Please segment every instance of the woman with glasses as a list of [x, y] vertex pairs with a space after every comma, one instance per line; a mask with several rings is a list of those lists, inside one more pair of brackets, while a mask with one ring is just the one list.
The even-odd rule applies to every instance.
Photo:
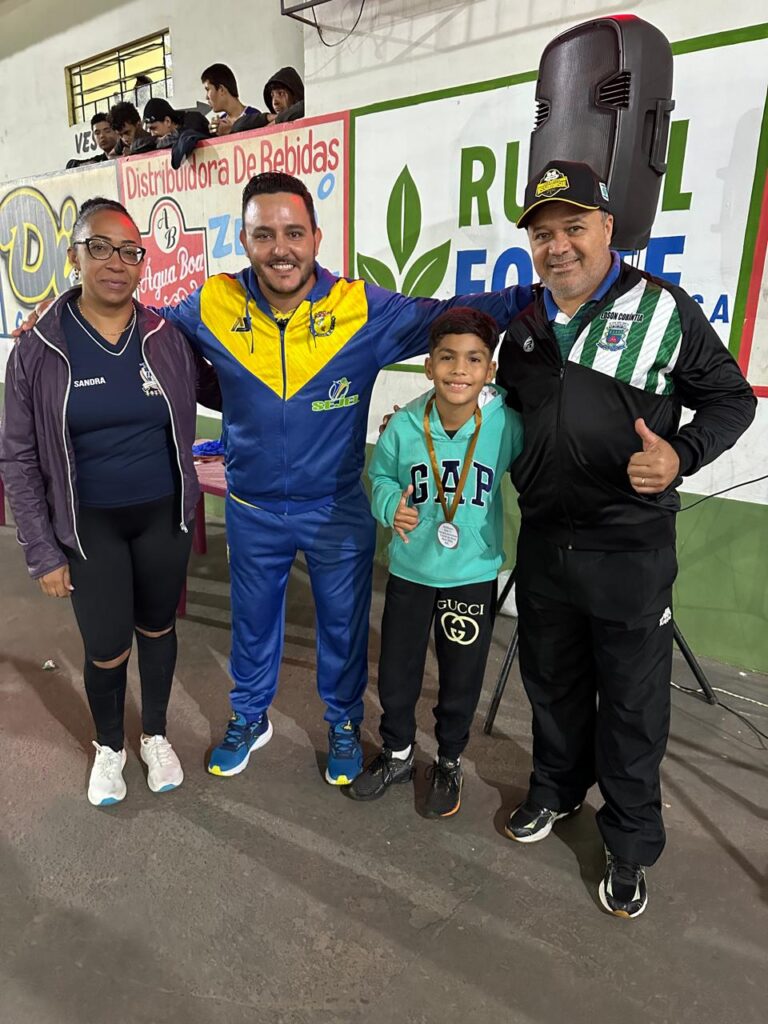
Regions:
[[192, 456], [196, 411], [196, 381], [202, 401], [215, 405], [217, 388], [213, 371], [194, 356], [180, 332], [134, 300], [145, 253], [137, 227], [125, 209], [115, 201], [99, 198], [84, 202], [73, 230], [69, 259], [82, 284], [59, 297], [14, 348], [6, 370], [5, 414], [0, 435], [0, 465], [30, 574], [48, 597], [70, 598], [85, 647], [84, 684], [96, 730], [96, 755], [88, 786], [88, 799], [93, 805], [115, 804], [127, 794], [122, 772], [126, 760], [123, 726], [127, 665], [135, 632], [142, 701], [141, 757], [147, 767], [147, 782], [153, 792], [169, 791], [182, 783], [183, 770], [166, 734], [166, 716], [177, 653], [175, 612], [184, 582], [191, 543], [191, 524], [199, 492]]

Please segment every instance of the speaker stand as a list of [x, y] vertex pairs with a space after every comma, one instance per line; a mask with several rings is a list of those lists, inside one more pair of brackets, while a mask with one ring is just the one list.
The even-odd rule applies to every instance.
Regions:
[[[519, 645], [519, 624], [516, 623], [515, 629], [507, 648], [485, 720], [483, 730], [486, 735], [491, 735], [497, 713]], [[673, 620], [673, 638], [696, 680], [707, 702], [711, 705], [717, 704], [717, 698], [706, 676], [677, 625]], [[497, 615], [501, 611], [514, 583], [515, 573], [514, 568], [507, 581], [497, 604]]]

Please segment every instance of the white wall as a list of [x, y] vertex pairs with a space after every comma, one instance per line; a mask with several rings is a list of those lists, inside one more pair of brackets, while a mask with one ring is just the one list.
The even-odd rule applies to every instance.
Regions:
[[[543, 48], [556, 34], [580, 22], [616, 13], [633, 13], [656, 25], [672, 42], [766, 21], [766, 0], [641, 0], [637, 2], [599, 2], [595, 0], [367, 0], [358, 26], [349, 38], [331, 50], [322, 44], [314, 28], [305, 28], [305, 72], [312, 111], [332, 111], [499, 77], [536, 69]], [[332, 31], [332, 27], [349, 31], [360, 8], [361, 0], [333, 0], [315, 9], [328, 44], [339, 41], [344, 33]]]
[[80, 0], [66, 5], [57, 0], [0, 0], [0, 182], [59, 169], [75, 154], [73, 130], [69, 127], [65, 75], [65, 66], [166, 28], [170, 28], [173, 65], [174, 102], [185, 107], [205, 98], [200, 81], [200, 71], [213, 62], [225, 62], [235, 71], [242, 101], [263, 108], [263, 84], [278, 67], [292, 65], [303, 73], [303, 44], [301, 27], [294, 20], [281, 16], [279, 0], [219, 0], [214, 4], [174, 0], [159, 3], [155, 0]]

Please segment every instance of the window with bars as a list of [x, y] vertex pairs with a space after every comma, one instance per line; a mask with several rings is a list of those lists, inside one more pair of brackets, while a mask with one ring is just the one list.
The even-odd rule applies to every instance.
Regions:
[[114, 104], [122, 100], [134, 103], [140, 111], [149, 98], [157, 96], [169, 99], [173, 94], [170, 31], [166, 29], [157, 33], [100, 54], [66, 68], [70, 125], [87, 123], [97, 111], [107, 111]]

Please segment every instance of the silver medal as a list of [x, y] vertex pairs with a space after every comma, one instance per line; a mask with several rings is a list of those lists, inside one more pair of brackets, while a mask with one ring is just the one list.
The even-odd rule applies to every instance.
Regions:
[[450, 549], [457, 548], [459, 541], [459, 530], [453, 523], [447, 522], [441, 522], [437, 529], [437, 537], [440, 544], [444, 547]]

